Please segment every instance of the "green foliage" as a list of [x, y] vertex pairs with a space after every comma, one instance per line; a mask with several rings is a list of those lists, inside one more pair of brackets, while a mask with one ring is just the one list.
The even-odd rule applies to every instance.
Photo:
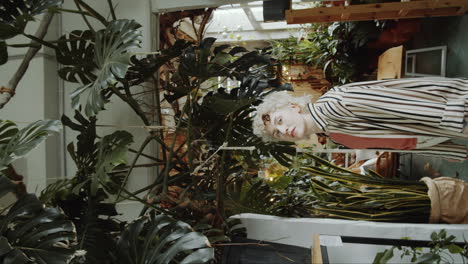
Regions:
[[49, 136], [60, 131], [61, 127], [59, 121], [53, 120], [42, 120], [31, 123], [22, 129], [18, 129], [15, 123], [10, 121], [0, 120], [0, 171], [15, 160], [23, 157], [45, 140]]
[[27, 21], [33, 20], [33, 16], [40, 14], [47, 10], [48, 8], [57, 6], [61, 4], [63, 0], [19, 0], [15, 1], [2, 1], [0, 4], [0, 33], [1, 31], [0, 39], [6, 39], [11, 38], [23, 31]]
[[115, 250], [115, 239], [112, 233], [121, 232], [120, 223], [115, 219], [117, 212], [114, 205], [104, 201], [108, 197], [100, 190], [95, 197], [88, 195], [86, 191], [89, 187], [84, 186], [77, 182], [75, 178], [71, 180], [50, 185], [41, 194], [41, 200], [45, 200], [49, 204], [55, 205], [63, 209], [65, 214], [75, 223], [78, 240], [77, 249], [86, 250], [86, 255], [79, 258], [87, 261], [84, 263], [94, 264], [109, 263], [110, 253]]
[[[73, 107], [77, 109], [73, 120], [64, 115], [62, 123], [78, 133], [77, 141], [68, 144], [67, 149], [77, 168], [75, 177], [51, 184], [42, 192], [41, 199], [46, 204], [60, 207], [76, 227], [77, 249], [87, 251], [86, 256], [74, 258], [71, 263], [166, 263], [170, 262], [197, 263], [210, 261], [213, 257], [213, 249], [207, 246], [207, 237], [214, 243], [228, 240], [227, 236], [245, 234], [245, 229], [238, 227], [238, 223], [226, 222], [227, 209], [222, 205], [230, 199], [243, 208], [238, 211], [261, 210], [274, 213], [277, 197], [285, 213], [288, 201], [267, 191], [273, 189], [262, 182], [242, 180], [250, 177], [261, 156], [271, 155], [284, 165], [288, 165], [295, 151], [291, 143], [265, 144], [252, 133], [251, 118], [254, 108], [265, 94], [277, 90], [291, 89], [290, 85], [281, 83], [277, 67], [264, 51], [247, 51], [244, 47], [214, 46], [215, 39], [209, 37], [198, 43], [179, 41], [159, 54], [138, 58], [130, 49], [138, 47], [141, 41], [140, 26], [133, 20], [107, 20], [89, 5], [76, 0], [79, 10], [52, 9], [53, 12], [71, 12], [99, 20], [105, 29], [74, 30], [55, 41], [37, 40], [32, 44], [20, 45], [39, 47], [46, 44], [55, 48], [58, 61], [64, 66], [59, 71], [60, 78], [81, 84], [71, 95]], [[185, 138], [180, 146], [167, 144], [163, 134], [152, 130], [148, 139], [158, 142], [162, 156], [152, 157], [143, 153], [145, 144], [137, 155], [133, 167], [126, 166], [124, 158], [133, 139], [129, 132], [119, 131], [109, 135], [98, 135], [96, 128], [98, 114], [114, 94], [128, 104], [148, 127], [161, 120], [161, 102], [166, 100], [174, 107], [176, 128], [175, 134]], [[0, 21], [0, 62], [4, 63], [7, 53], [5, 39], [21, 33], [34, 14], [54, 5], [57, 1], [32, 1], [10, 3], [20, 8], [0, 8], [1, 19], [6, 11], [17, 14]], [[15, 135], [22, 133], [13, 124], [2, 124], [0, 139], [7, 151], [0, 152], [6, 158], [5, 165], [35, 147], [46, 135], [41, 130], [53, 132], [51, 128], [30, 128], [23, 138]], [[117, 221], [115, 202], [121, 201], [115, 197], [118, 192], [120, 198], [138, 201], [157, 211], [167, 213], [192, 224], [207, 236], [194, 232], [188, 225], [163, 215], [142, 217], [124, 229], [126, 223]], [[154, 184], [132, 193], [127, 190], [123, 179], [130, 175], [135, 166], [160, 166]], [[150, 106], [151, 112], [159, 115], [150, 121], [146, 107], [133, 89], [151, 78], [163, 66], [169, 73], [160, 79], [159, 88], [154, 90], [155, 105]], [[229, 78], [240, 82], [240, 86], [228, 91], [223, 88], [216, 90], [204, 87], [205, 82], [215, 77]], [[220, 150], [219, 154], [215, 153], [225, 142], [230, 146], [256, 146], [253, 152]], [[153, 164], [136, 164], [139, 156], [145, 156], [152, 160]], [[139, 197], [148, 190], [154, 193], [154, 201]], [[178, 105], [180, 97], [185, 105], [181, 110]], [[31, 10], [22, 11], [22, 2]], [[213, 160], [205, 165], [204, 161], [212, 156]], [[87, 100], [82, 110], [79, 104]], [[296, 191], [287, 197], [295, 197]], [[229, 188], [229, 197], [224, 195]]]
[[[227, 139], [228, 145], [233, 146], [254, 146], [255, 150], [251, 152], [241, 151], [231, 151], [229, 155], [242, 155], [245, 162], [252, 164], [262, 155], [268, 156], [272, 155], [283, 165], [288, 166], [291, 161], [289, 155], [293, 155], [295, 151], [293, 143], [287, 142], [283, 142], [272, 144], [266, 143], [253, 134], [251, 116], [254, 110], [252, 106], [260, 101], [263, 96], [263, 92], [269, 85], [267, 80], [260, 77], [245, 77], [238, 88], [233, 88], [228, 94], [224, 88], [218, 89], [216, 93], [212, 92], [206, 94], [203, 98], [202, 104], [194, 106], [193, 121], [193, 129], [199, 130], [200, 134], [204, 134], [209, 143], [215, 148], [220, 146], [224, 143], [226, 134], [229, 128], [230, 117], [232, 117], [232, 126], [230, 131], [230, 135]], [[287, 86], [279, 86], [271, 92], [290, 88]]]
[[459, 255], [462, 259], [464, 264], [466, 259], [468, 259], [468, 245], [466, 242], [463, 248], [455, 244], [456, 237], [452, 235], [448, 236], [446, 230], [443, 229], [437, 233], [435, 231], [431, 233], [431, 239], [429, 251], [425, 254], [421, 248], [394, 246], [382, 252], [378, 252], [373, 262], [375, 264], [387, 264], [394, 255], [394, 250], [397, 249], [401, 252], [401, 258], [407, 256], [411, 256], [411, 263], [456, 263], [452, 256], [448, 252], [452, 254]]
[[[50, 208], [46, 207], [32, 194], [27, 194], [19, 197], [11, 206], [6, 214], [1, 217], [0, 222], [0, 262], [5, 264], [28, 263], [45, 263], [58, 264], [65, 263], [71, 259], [75, 252], [76, 240], [76, 235], [75, 228], [72, 222], [68, 220], [59, 208]], [[4, 176], [0, 176], [0, 197], [4, 201], [9, 200], [4, 198], [7, 193], [16, 191], [16, 184], [14, 184]]]
[[136, 220], [128, 226], [122, 233], [117, 242], [117, 246], [116, 250], [113, 254], [113, 261], [117, 264], [134, 264], [143, 263], [152, 264], [175, 263], [206, 263], [210, 261], [214, 258], [214, 249], [210, 247], [210, 243], [206, 237], [198, 232], [194, 232], [189, 225], [181, 221], [177, 221], [165, 215], [150, 215]]
[[96, 64], [94, 60], [95, 55], [94, 35], [92, 31], [88, 30], [83, 31], [81, 30], [75, 30], [70, 33], [59, 38], [58, 48], [56, 52], [57, 61], [63, 65], [64, 65], [58, 72], [59, 76], [66, 81], [79, 83], [88, 84], [95, 80], [96, 76], [93, 72], [96, 68]]
[[117, 131], [112, 134], [105, 136], [102, 139], [98, 144], [97, 150], [96, 165], [96, 173], [92, 176], [91, 185], [91, 195], [96, 195], [99, 185], [103, 185], [105, 186], [112, 180], [108, 177], [108, 173], [112, 171], [116, 166], [127, 163], [125, 159], [128, 147], [133, 141], [133, 136], [129, 133], [125, 131]]
[[[226, 45], [214, 48], [212, 46], [215, 40], [214, 38], [206, 38], [198, 45], [191, 45], [184, 47], [181, 55], [178, 59], [178, 66], [176, 70], [172, 75], [169, 82], [164, 83], [167, 94], [163, 95], [170, 102], [185, 96], [201, 87], [204, 82], [211, 78], [220, 76], [237, 80], [242, 82], [240, 89], [242, 91], [241, 98], [236, 98], [236, 100], [257, 96], [264, 90], [269, 87], [277, 87], [283, 89], [291, 89], [290, 85], [281, 86], [277, 83], [278, 79], [275, 75], [272, 63], [268, 55], [257, 51], [246, 52], [245, 48], [239, 47], [230, 47]], [[245, 100], [242, 104], [249, 104]], [[233, 110], [224, 110], [224, 112], [229, 111], [233, 112]]]
[[161, 67], [175, 58], [179, 57], [186, 48], [193, 44], [192, 43], [178, 39], [172, 46], [167, 49], [161, 50], [159, 55], [150, 55], [142, 59], [139, 59], [134, 56], [131, 57], [131, 65], [126, 74], [125, 79], [130, 85], [138, 85], [142, 83], [153, 76], [154, 73]]
[[0, 65], [5, 64], [8, 60], [7, 43], [4, 41], [23, 33], [26, 26], [29, 21], [34, 21], [34, 16], [38, 15], [44, 12], [49, 8], [57, 6], [61, 4], [63, 0], [17, 0], [13, 1], [1, 1], [0, 4]]
[[248, 213], [270, 214], [275, 204], [274, 201], [274, 190], [266, 184], [260, 179], [252, 180], [250, 181], [246, 179], [240, 179], [233, 182], [227, 186], [227, 195], [226, 206], [231, 214]]
[[[51, 185], [42, 193], [41, 198], [48, 200], [51, 204], [60, 206], [76, 225], [79, 241], [79, 249], [87, 250], [86, 263], [109, 263], [110, 253], [115, 250], [115, 241], [111, 233], [120, 231], [120, 223], [114, 218], [117, 214], [115, 204], [111, 203], [118, 190], [115, 185], [120, 186], [122, 177], [117, 174], [109, 174], [113, 169], [124, 163], [128, 146], [133, 140], [132, 135], [124, 131], [117, 131], [100, 139], [96, 133], [96, 118], [92, 117], [88, 120], [78, 112], [74, 112], [76, 123], [65, 116], [62, 117], [63, 124], [82, 133], [78, 134], [76, 146], [71, 142], [68, 146], [68, 150], [77, 167], [77, 174], [72, 180], [58, 183]], [[100, 245], [99, 249], [96, 245]]]
[[272, 41], [272, 56], [284, 64], [297, 63], [302, 63], [322, 68], [326, 78], [334, 84], [342, 84], [361, 80], [363, 76], [368, 70], [369, 57], [366, 52], [366, 44], [377, 37], [381, 30], [383, 24], [378, 24], [370, 21], [368, 22], [336, 22], [329, 24], [318, 23], [313, 25], [306, 29], [307, 34], [304, 39], [298, 40], [293, 37], [286, 40]]
[[93, 116], [103, 109], [105, 101], [103, 94], [103, 90], [116, 84], [118, 80], [124, 78], [130, 65], [129, 61], [131, 56], [129, 50], [133, 48], [139, 47], [142, 38], [141, 33], [138, 29], [141, 26], [133, 20], [115, 20], [108, 24], [107, 28], [96, 33], [95, 44], [95, 62], [99, 70], [96, 80], [77, 89], [70, 95], [72, 100], [72, 108], [79, 109], [81, 93], [88, 92], [87, 101], [84, 109], [87, 116]]
[[313, 183], [311, 187], [316, 193], [320, 201], [315, 207], [316, 210], [330, 217], [358, 220], [405, 222], [416, 222], [423, 223], [428, 220], [430, 211], [430, 200], [427, 194], [427, 188], [425, 184], [420, 182], [413, 182], [389, 179], [384, 179], [375, 173], [365, 175], [357, 174], [337, 166], [316, 156], [308, 155], [316, 162], [318, 166], [312, 166], [310, 165], [302, 167], [303, 171], [309, 174]]

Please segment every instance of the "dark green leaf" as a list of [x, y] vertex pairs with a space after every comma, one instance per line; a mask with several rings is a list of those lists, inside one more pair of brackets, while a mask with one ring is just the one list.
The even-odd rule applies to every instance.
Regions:
[[0, 256], [3, 256], [7, 254], [11, 251], [13, 250], [13, 249], [9, 243], [7, 238], [6, 238], [2, 236], [0, 238]]
[[415, 262], [418, 263], [434, 263], [438, 261], [441, 257], [439, 255], [432, 253], [426, 253], [424, 254], [418, 258], [417, 258]]
[[107, 28], [96, 33], [95, 46], [95, 61], [99, 69], [96, 80], [75, 90], [71, 95], [72, 103], [73, 108], [78, 109], [80, 105], [80, 96], [85, 92], [88, 94], [85, 109], [86, 116], [93, 116], [103, 109], [105, 102], [102, 91], [111, 85], [115, 85], [119, 79], [124, 78], [130, 65], [130, 49], [139, 47], [142, 37], [141, 32], [137, 29], [141, 26], [133, 20], [116, 20], [108, 24]]
[[9, 254], [4, 257], [3, 262], [5, 264], [21, 264], [30, 263], [31, 261], [25, 254], [18, 249], [13, 249]]
[[0, 23], [0, 40], [4, 40], [12, 38], [21, 33], [17, 28], [12, 25], [3, 23]]
[[388, 249], [383, 252], [379, 252], [376, 256], [373, 262], [373, 264], [384, 264], [388, 263], [389, 260], [394, 256], [393, 253], [395, 247], [390, 248], [392, 249]]
[[59, 71], [59, 75], [61, 78], [70, 82], [78, 82], [84, 84], [88, 84], [95, 80], [97, 76], [92, 72], [96, 69], [96, 65], [94, 61], [94, 36], [92, 32], [88, 30], [84, 31], [76, 30], [59, 38], [58, 48], [56, 51], [57, 60], [64, 66]]
[[232, 57], [230, 54], [224, 52], [220, 52], [216, 54], [216, 55], [211, 62], [212, 63], [220, 65], [224, 65], [225, 63], [229, 62]]
[[449, 244], [448, 246], [447, 244], [447, 249], [448, 249], [450, 253], [454, 254], [458, 254], [463, 252], [463, 248], [460, 247], [454, 244]]
[[17, 22], [19, 18], [24, 19], [25, 16], [34, 16], [44, 12], [49, 8], [60, 5], [62, 2], [62, 0], [17, 0], [13, 1], [0, 1], [0, 23], [6, 23], [11, 24]]
[[445, 229], [443, 229], [439, 232], [439, 236], [441, 240], [444, 240], [446, 237], [447, 233]]
[[246, 51], [248, 50], [243, 47], [236, 47], [232, 48], [229, 52], [229, 54], [232, 56], [234, 56], [239, 53], [246, 52], [248, 52]]
[[105, 136], [98, 145], [96, 167], [96, 173], [92, 177], [91, 190], [91, 194], [95, 195], [97, 191], [100, 184], [106, 184], [110, 180], [107, 174], [109, 172], [115, 167], [120, 164], [126, 163], [125, 156], [127, 152], [128, 147], [133, 141], [133, 136], [129, 133], [125, 131], [117, 131], [112, 134]]
[[[6, 44], [4, 41], [0, 41], [0, 65], [1, 65], [5, 64], [8, 60], [8, 52]], [[1, 33], [1, 28], [0, 31]]]
[[230, 46], [229, 44], [226, 44], [222, 45], [215, 47], [213, 52], [216, 56], [216, 54], [225, 50], [229, 48]]
[[60, 131], [61, 127], [59, 121], [55, 120], [42, 120], [31, 123], [24, 128], [20, 130], [17, 129], [15, 124], [10, 121], [4, 121], [0, 120], [0, 144], [0, 155], [0, 170], [4, 168], [9, 164], [15, 160], [23, 157], [41, 143], [49, 136]]
[[13, 206], [5, 217], [1, 220], [0, 247], [0, 259], [1, 263], [26, 263], [34, 259], [36, 263], [58, 264], [65, 263], [70, 260], [75, 251], [73, 248], [76, 242], [76, 237], [75, 228], [71, 221], [67, 220], [59, 208], [44, 208], [42, 203], [37, 199], [35, 195], [27, 194], [20, 198]]
[[0, 198], [1, 198], [8, 193], [13, 192], [16, 190], [16, 186], [9, 178], [4, 175], [0, 174]]
[[207, 238], [201, 234], [192, 231], [189, 225], [175, 220], [164, 215], [153, 215], [143, 217], [135, 221], [126, 228], [120, 237], [117, 243], [117, 249], [113, 254], [115, 263], [120, 264], [134, 264], [139, 263], [156, 264], [171, 263], [177, 257], [184, 257], [183, 263], [206, 263], [214, 259], [213, 249], [209, 247], [209, 243]]
[[190, 264], [207, 263], [212, 260], [213, 260], [214, 256], [214, 249], [212, 248], [203, 248], [195, 251], [182, 260], [181, 264]]
[[216, 41], [216, 38], [209, 37], [204, 39], [203, 39], [200, 44], [200, 49], [210, 49], [215, 41]]
[[203, 102], [203, 105], [212, 111], [225, 115], [239, 110], [244, 107], [249, 105], [255, 101], [255, 99], [244, 99], [236, 100], [226, 99], [219, 96], [212, 96], [205, 99], [207, 100]]

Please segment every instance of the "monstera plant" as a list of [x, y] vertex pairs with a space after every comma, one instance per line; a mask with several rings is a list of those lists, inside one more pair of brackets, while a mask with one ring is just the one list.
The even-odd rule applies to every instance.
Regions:
[[[20, 0], [0, 2], [0, 5], [0, 43], [0, 62], [6, 62], [7, 50], [16, 46], [8, 43], [10, 38], [17, 35], [24, 35], [32, 41], [24, 46], [36, 51], [43, 46], [53, 49], [61, 66], [57, 75], [66, 81], [76, 83], [78, 88], [68, 92], [75, 112], [73, 117], [62, 116], [62, 124], [78, 133], [75, 142], [67, 142], [68, 154], [76, 164], [75, 176], [49, 185], [41, 194], [40, 200], [48, 206], [61, 209], [66, 217], [53, 216], [58, 220], [69, 219], [76, 228], [76, 243], [73, 239], [73, 248], [87, 254], [74, 257], [71, 263], [204, 263], [213, 259], [213, 250], [207, 240], [215, 243], [228, 240], [234, 233], [226, 218], [238, 208], [256, 207], [243, 194], [243, 188], [230, 188], [235, 185], [249, 187], [261, 155], [271, 155], [284, 165], [290, 164], [294, 149], [289, 143], [265, 144], [251, 132], [251, 119], [254, 109], [264, 95], [272, 91], [290, 89], [291, 85], [283, 84], [277, 66], [265, 52], [259, 50], [249, 51], [242, 47], [217, 46], [214, 38], [200, 38], [199, 42], [177, 40], [167, 49], [142, 55], [134, 53], [133, 49], [139, 48], [142, 38], [141, 27], [135, 20], [116, 18], [113, 2], [108, 0], [110, 16], [106, 18], [83, 0], [74, 0], [77, 10], [61, 9], [61, 1], [43, 0]], [[105, 111], [108, 103], [119, 99], [130, 107], [148, 129], [148, 135], [137, 148], [133, 149], [134, 136], [127, 131], [121, 130], [104, 135], [97, 128], [99, 112]], [[4, 125], [9, 139], [1, 141], [0, 165], [8, 167], [10, 162], [24, 154], [26, 150], [38, 144], [45, 135], [43, 131], [54, 132], [57, 121], [43, 121], [29, 125], [23, 134], [8, 123]], [[77, 28], [55, 40], [43, 40], [52, 15], [62, 11], [81, 15], [88, 28]], [[126, 186], [136, 167], [156, 167], [157, 174], [153, 183], [135, 191], [129, 191]], [[130, 199], [142, 204], [141, 217], [130, 224], [119, 220], [115, 204]], [[3, 90], [10, 96], [0, 102], [1, 109], [15, 93], [16, 85], [26, 70], [22, 67]], [[163, 102], [168, 102], [175, 113], [173, 117], [174, 126], [165, 128], [161, 106]], [[24, 25], [39, 13], [45, 13], [35, 35], [24, 32]], [[239, 86], [232, 89], [209, 85], [219, 79], [230, 79], [238, 82]], [[146, 149], [150, 143], [155, 143], [160, 151], [158, 155], [147, 154]], [[158, 86], [148, 91], [140, 89], [150, 81]], [[35, 53], [29, 51], [22, 64], [27, 66]], [[134, 152], [131, 162], [127, 161], [127, 152]], [[141, 156], [149, 159], [151, 163], [141, 164]], [[144, 96], [155, 98], [150, 106]], [[31, 211], [31, 215], [42, 211]], [[238, 149], [224, 148], [232, 146]]]
[[23, 157], [47, 138], [51, 134], [59, 132], [61, 127], [58, 121], [52, 120], [37, 121], [30, 124], [20, 130], [15, 123], [8, 121], [0, 120], [0, 171], [4, 169], [15, 160]]
[[[59, 122], [46, 120], [34, 122], [19, 130], [15, 123], [8, 121], [0, 121], [0, 198], [3, 206], [0, 221], [0, 259], [2, 263], [67, 263], [75, 255], [77, 241], [75, 227], [59, 207], [46, 207], [34, 194], [26, 194], [21, 188], [19, 179], [10, 180], [10, 169], [12, 161], [25, 156], [42, 142], [50, 135], [60, 130]], [[16, 198], [12, 195], [7, 194], [16, 194]]]
[[214, 257], [214, 249], [210, 247], [210, 243], [206, 237], [200, 233], [194, 232], [190, 226], [184, 222], [178, 221], [164, 215], [156, 215], [152, 214], [136, 220], [125, 229], [118, 240], [116, 250], [113, 254], [115, 264], [138, 264], [142, 263], [153, 264], [159, 264], [168, 263], [172, 261], [177, 261], [177, 263], [201, 263], [211, 261]]
[[[74, 225], [63, 213], [60, 208], [44, 208], [43, 203], [39, 201], [35, 195], [31, 194], [27, 194], [19, 198], [17, 202], [12, 205], [7, 214], [3, 216], [0, 222], [1, 226], [0, 233], [0, 248], [2, 248], [0, 255], [1, 262], [7, 264], [12, 263], [55, 263], [57, 264], [66, 263], [71, 260], [75, 253], [75, 248], [77, 239]], [[2, 188], [9, 184], [4, 182], [6, 178], [2, 177]]]
[[38, 47], [45, 43], [40, 39], [36, 39], [36, 37], [26, 33], [25, 30], [27, 23], [35, 20], [35, 16], [48, 11], [49, 8], [59, 6], [62, 2], [62, 0], [22, 0], [20, 1], [3, 1], [0, 4], [0, 26], [0, 65], [5, 64], [8, 60], [8, 47], [24, 47], [24, 45], [7, 44], [7, 40], [12, 38], [18, 35], [22, 35], [32, 39], [35, 39], [42, 43], [33, 43], [29, 46]]
[[96, 79], [91, 82], [80, 87], [71, 94], [73, 108], [78, 108], [80, 96], [83, 92], [88, 91], [88, 96], [85, 108], [85, 112], [87, 116], [93, 116], [103, 109], [104, 105], [104, 99], [101, 93], [102, 90], [117, 83], [117, 78], [123, 79], [129, 67], [129, 62], [131, 55], [128, 49], [138, 47], [142, 37], [141, 32], [137, 29], [141, 26], [133, 20], [114, 20], [105, 29], [97, 32], [95, 36], [94, 56], [94, 60], [99, 70]]

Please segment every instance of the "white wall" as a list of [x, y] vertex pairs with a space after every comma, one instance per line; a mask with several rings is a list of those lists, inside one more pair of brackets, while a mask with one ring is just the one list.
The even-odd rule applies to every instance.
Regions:
[[[106, 110], [98, 113], [98, 124], [117, 126], [110, 128], [98, 128], [97, 135], [104, 136], [110, 134], [118, 130], [126, 130], [134, 136], [134, 142], [131, 147], [134, 149], [138, 149], [148, 133], [143, 128], [131, 128], [127, 126], [139, 126], [143, 125], [139, 118], [127, 104], [121, 101], [118, 97], [114, 96], [109, 103], [105, 106]], [[150, 24], [151, 10], [149, 1], [113, 0], [114, 6], [116, 6], [116, 15], [118, 19], [133, 19], [142, 25], [141, 29], [143, 37], [142, 48], [134, 52], [151, 52], [151, 26]], [[128, 184], [127, 189], [131, 191], [135, 191], [144, 187], [152, 183], [155, 177], [152, 168], [138, 168], [134, 169]], [[67, 14], [62, 17], [62, 34], [68, 33], [76, 29], [88, 29], [81, 16], [73, 14]], [[124, 219], [132, 219], [137, 216], [141, 208], [141, 204], [136, 202], [124, 202], [118, 205], [119, 212], [125, 213]], [[78, 84], [64, 82], [65, 99], [64, 106], [65, 106], [64, 113], [72, 119], [74, 112], [71, 108], [71, 103], [69, 94], [77, 88]], [[105, 17], [110, 17], [107, 1], [85, 1], [89, 4]], [[67, 177], [72, 177], [76, 169], [72, 160], [68, 154], [65, 165]], [[65, 138], [66, 144], [72, 141], [76, 142], [76, 133], [66, 127], [65, 132]], [[103, 29], [103, 25], [91, 18], [90, 20], [95, 30]], [[65, 1], [64, 8], [75, 9], [76, 7], [72, 1]], [[137, 164], [147, 163], [152, 162], [145, 158], [140, 158]], [[134, 154], [128, 153], [127, 160], [129, 163], [133, 160]], [[145, 153], [150, 153], [154, 150], [147, 146]]]
[[[0, 112], [0, 119], [8, 119], [18, 122], [21, 126], [40, 119], [59, 119], [63, 113], [72, 118], [74, 113], [71, 108], [69, 94], [79, 85], [62, 81], [57, 74], [58, 67], [55, 58], [54, 52], [48, 49], [42, 49], [32, 61], [26, 74], [17, 87], [17, 93], [10, 102]], [[19, 172], [25, 176], [28, 191], [39, 193], [46, 185], [64, 177], [73, 177], [76, 169], [70, 157], [64, 147], [69, 143], [76, 140], [76, 133], [66, 128], [60, 134], [50, 138], [31, 153], [27, 158], [17, 161], [15, 165]], [[140, 128], [125, 128], [129, 126], [135, 126], [142, 125], [141, 121], [128, 106], [115, 96], [98, 117], [98, 124], [114, 125], [120, 128], [98, 128], [98, 135], [103, 136], [118, 130], [123, 129], [134, 135], [134, 143], [131, 148], [138, 149], [148, 132]], [[142, 25], [143, 40], [141, 46], [136, 52], [151, 52], [151, 27], [150, 22], [151, 14], [150, 1], [114, 0], [117, 17], [124, 19], [134, 19]], [[67, 13], [57, 15], [49, 29], [47, 38], [54, 39], [75, 29], [88, 29], [80, 15]], [[10, 58], [8, 63], [0, 67], [0, 85], [6, 85], [20, 63], [27, 49], [13, 49], [9, 48]], [[134, 170], [129, 182], [128, 189], [132, 191], [145, 187], [152, 182], [155, 176], [151, 168], [139, 168]], [[110, 17], [107, 1], [90, 1], [85, 1], [106, 17]], [[120, 204], [119, 208], [126, 212], [131, 212], [126, 218], [131, 219], [141, 209], [131, 202]], [[29, 34], [34, 34], [40, 21], [29, 23], [27, 30]], [[29, 41], [23, 37], [19, 37], [7, 43], [25, 43]], [[100, 23], [93, 19], [89, 18], [96, 31], [103, 27]], [[77, 9], [72, 1], [65, 1], [63, 8]], [[148, 160], [140, 159], [138, 164], [150, 162]], [[144, 153], [155, 152], [150, 147]], [[130, 162], [133, 158], [132, 154], [126, 158]]]
[[[57, 67], [54, 57], [54, 52], [47, 48], [41, 50], [31, 62], [28, 70], [23, 78], [19, 83], [16, 90], [16, 94], [4, 108], [0, 110], [0, 119], [5, 119], [15, 121], [19, 127], [23, 127], [28, 123], [38, 120], [45, 119], [57, 119], [59, 116], [59, 101], [58, 80], [56, 75]], [[31, 152], [29, 156], [14, 163], [15, 167], [26, 179], [28, 191], [32, 192], [41, 190], [46, 186], [48, 177], [60, 177], [60, 135], [56, 135], [51, 137], [43, 144]], [[15, 72], [22, 61], [23, 57], [27, 50], [26, 48], [9, 48], [9, 61], [0, 67], [0, 85], [8, 86], [6, 85]], [[53, 39], [57, 38], [58, 20], [59, 19], [55, 18], [51, 24], [48, 32], [46, 38]], [[38, 22], [29, 22], [26, 31], [33, 36], [39, 24], [40, 16]], [[24, 37], [17, 37], [7, 41], [8, 44], [29, 43], [29, 40]]]
[[[357, 221], [323, 218], [287, 218], [255, 214], [239, 214], [231, 217], [240, 219], [247, 230], [248, 238], [258, 240], [297, 246], [311, 248], [314, 234], [339, 236], [348, 236], [382, 238], [399, 239], [407, 237], [413, 240], [430, 240], [430, 236], [433, 231], [439, 232], [441, 229], [445, 229], [448, 235], [455, 235], [457, 238], [456, 242], [464, 242], [464, 238], [468, 237], [468, 225], [456, 224], [418, 224], [396, 223], [383, 223], [363, 221]], [[385, 246], [344, 243], [343, 246], [327, 247], [329, 258], [329, 263], [371, 263], [377, 253], [382, 251], [389, 247]], [[400, 254], [395, 251], [395, 257], [388, 263], [410, 263], [410, 258], [400, 259]], [[463, 263], [459, 256], [453, 256], [455, 259], [454, 263]]]

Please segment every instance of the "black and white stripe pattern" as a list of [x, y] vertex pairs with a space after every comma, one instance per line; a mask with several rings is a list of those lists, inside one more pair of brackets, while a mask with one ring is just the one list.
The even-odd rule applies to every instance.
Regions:
[[[355, 83], [335, 87], [325, 94], [316, 102], [309, 105], [309, 109], [316, 122], [324, 131], [331, 133], [342, 133], [360, 137], [392, 138], [424, 136], [468, 139], [468, 134], [463, 134], [464, 120], [468, 118], [468, 79], [450, 78], [434, 78], [415, 78], [371, 81]], [[435, 153], [454, 148], [453, 145], [444, 146], [439, 144], [440, 148], [431, 147]], [[463, 152], [458, 146], [456, 152]], [[466, 146], [463, 154], [466, 156]]]

